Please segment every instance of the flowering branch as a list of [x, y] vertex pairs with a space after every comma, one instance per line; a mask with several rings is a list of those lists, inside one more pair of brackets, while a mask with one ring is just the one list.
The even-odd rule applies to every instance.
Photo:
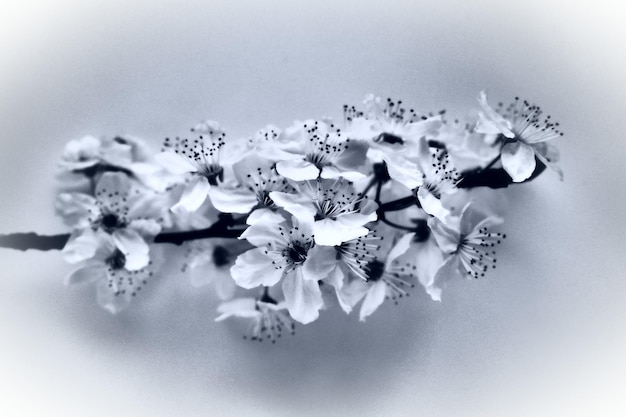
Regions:
[[[66, 283], [95, 282], [98, 303], [113, 314], [128, 306], [155, 273], [150, 250], [155, 243], [186, 244], [184, 251], [164, 252], [168, 263], [179, 260], [181, 271], [190, 275], [193, 285], [213, 284], [216, 294], [225, 301], [218, 308], [217, 322], [233, 316], [252, 321], [249, 339], [276, 341], [283, 329], [293, 333], [295, 321], [305, 324], [316, 320], [328, 299], [334, 299], [347, 314], [360, 304], [359, 318], [362, 322], [388, 298], [396, 302], [418, 283], [435, 300], [440, 300], [444, 283], [465, 277], [480, 278], [496, 266], [495, 248], [507, 236], [491, 230], [501, 222], [493, 207], [485, 212], [491, 194], [457, 191], [482, 187], [497, 189], [531, 181], [550, 167], [559, 174], [556, 149], [547, 142], [562, 135], [550, 116], [544, 117], [539, 107], [517, 99], [508, 107], [491, 107], [481, 92], [479, 117], [462, 125], [445, 121], [444, 112], [419, 114], [400, 102], [368, 95], [363, 110], [345, 105], [343, 126], [324, 120], [297, 122], [283, 130], [270, 125], [245, 140], [226, 140], [226, 134], [216, 121], [205, 121], [191, 129], [192, 137], [165, 138], [161, 152], [154, 155], [141, 140], [119, 137], [99, 139], [87, 137], [67, 143], [60, 162], [63, 191], [58, 194], [55, 209], [72, 233], [46, 236], [28, 232], [0, 235], [0, 247], [21, 250], [60, 250], [64, 259], [78, 267], [66, 278]], [[250, 297], [233, 298], [236, 286], [252, 292]]]

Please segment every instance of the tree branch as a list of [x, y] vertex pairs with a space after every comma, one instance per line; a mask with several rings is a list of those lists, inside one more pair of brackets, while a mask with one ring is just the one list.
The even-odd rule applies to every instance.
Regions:
[[[509, 174], [502, 168], [489, 168], [487, 169], [480, 169], [465, 171], [461, 174], [461, 179], [457, 185], [458, 188], [472, 188], [482, 186], [493, 188], [504, 188], [514, 183], [513, 182]], [[536, 158], [536, 167], [534, 172], [528, 179], [522, 182], [529, 182], [538, 176], [546, 169], [546, 165]]]
[[[167, 232], [157, 235], [154, 240], [154, 243], [171, 243], [176, 245], [180, 245], [186, 241], [209, 238], [237, 238], [242, 233], [243, 229], [235, 226], [241, 224], [241, 219], [234, 219], [229, 215], [224, 215], [210, 227], [204, 229], [176, 232]], [[28, 233], [16, 233], [0, 235], [0, 248], [6, 248], [25, 251], [31, 249], [44, 251], [53, 250], [62, 250], [69, 238], [71, 234], [45, 235], [40, 235], [33, 232]]]

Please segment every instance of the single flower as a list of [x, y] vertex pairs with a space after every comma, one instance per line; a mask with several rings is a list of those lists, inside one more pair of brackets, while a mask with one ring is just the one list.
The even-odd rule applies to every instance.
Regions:
[[100, 306], [114, 315], [128, 307], [132, 299], [136, 297], [142, 289], [153, 277], [151, 262], [139, 270], [130, 270], [125, 267], [127, 259], [123, 252], [109, 241], [105, 241], [103, 245], [99, 247], [93, 258], [86, 261], [82, 266], [71, 273], [65, 280], [66, 285], [86, 283], [96, 283], [97, 301]]
[[416, 267], [409, 263], [400, 263], [397, 259], [407, 251], [414, 236], [414, 233], [407, 233], [396, 242], [386, 255], [381, 251], [372, 259], [356, 264], [361, 271], [358, 275], [367, 280], [355, 279], [344, 285], [340, 292], [340, 304], [354, 305], [363, 298], [359, 315], [360, 321], [364, 321], [369, 316], [376, 311], [386, 298], [396, 302], [400, 299], [409, 295], [407, 288], [411, 288], [415, 285], [411, 282], [415, 275]]
[[422, 183], [418, 188], [416, 194], [421, 206], [425, 212], [438, 218], [444, 220], [449, 214], [449, 210], [445, 208], [441, 200], [443, 195], [452, 193], [457, 190], [456, 185], [459, 180], [459, 175], [455, 168], [450, 164], [449, 155], [445, 150], [430, 148], [425, 138], [419, 139], [419, 155], [416, 159], [416, 162], [422, 175]]
[[[402, 101], [395, 101], [390, 98], [384, 100], [380, 97], [370, 94], [364, 100], [365, 111], [359, 111], [353, 106], [344, 106], [344, 116], [348, 137], [372, 141], [383, 146], [399, 148], [408, 143], [414, 143], [422, 137], [435, 137], [442, 123], [441, 117], [442, 111], [439, 115], [429, 114], [420, 115], [413, 109], [404, 108]], [[411, 152], [409, 146], [404, 148]]]
[[248, 242], [229, 239], [205, 239], [188, 242], [182, 272], [188, 273], [192, 286], [196, 287], [211, 286], [220, 300], [226, 300], [232, 298], [235, 292], [236, 285], [230, 274], [230, 269], [234, 264], [236, 257], [250, 248]]
[[224, 180], [224, 168], [221, 163], [221, 151], [225, 144], [225, 134], [217, 122], [208, 121], [191, 130], [200, 134], [193, 139], [177, 137], [173, 140], [166, 138], [164, 143], [163, 152], [155, 156], [156, 160], [173, 174], [186, 175], [187, 183], [179, 201], [170, 209], [175, 212], [180, 211], [187, 211], [192, 212], [197, 210], [207, 198], [211, 186], [216, 186]]
[[256, 208], [273, 210], [277, 208], [269, 193], [276, 191], [290, 194], [297, 190], [283, 177], [278, 174], [275, 169], [275, 162], [266, 158], [253, 155], [249, 155], [233, 164], [233, 171], [238, 183], [227, 186], [213, 187], [209, 192], [211, 200], [215, 208], [226, 213], [240, 213], [245, 214]]
[[130, 179], [124, 174], [118, 173], [104, 173], [96, 187], [95, 198], [79, 193], [61, 194], [57, 202], [57, 211], [62, 214], [67, 212], [75, 228], [62, 252], [66, 260], [71, 263], [77, 263], [93, 257], [99, 247], [111, 241], [125, 257], [125, 268], [129, 270], [138, 270], [143, 268], [149, 263], [149, 247], [145, 239], [151, 240], [162, 229], [159, 220], [162, 209], [158, 199], [150, 198], [146, 189], [144, 195], [137, 189], [132, 192]]
[[536, 158], [556, 171], [562, 180], [562, 173], [560, 169], [552, 164], [559, 158], [556, 149], [546, 142], [550, 141], [563, 135], [559, 128], [559, 124], [552, 121], [550, 116], [543, 116], [543, 111], [539, 106], [532, 104], [525, 100], [521, 101], [516, 97], [514, 102], [505, 108], [501, 103], [496, 110], [488, 104], [486, 94], [483, 90], [479, 96], [478, 100], [482, 110], [479, 114], [479, 120], [475, 128], [477, 132], [494, 136], [496, 141], [502, 141], [501, 158], [502, 166], [515, 183], [527, 180], [534, 173], [536, 166]]
[[289, 220], [282, 218], [280, 222], [276, 222], [274, 217], [268, 217], [268, 221], [260, 221], [249, 226], [240, 237], [246, 239], [256, 247], [240, 255], [231, 269], [232, 277], [239, 286], [248, 289], [260, 286], [272, 287], [282, 281], [282, 288], [289, 314], [296, 320], [306, 324], [318, 318], [323, 301], [318, 281], [325, 279], [334, 267], [334, 249], [315, 245], [312, 232], [312, 224], [295, 218]]
[[306, 218], [308, 222], [312, 223], [315, 241], [318, 245], [335, 246], [352, 239], [368, 234], [370, 230], [364, 225], [377, 219], [377, 204], [356, 192], [352, 183], [342, 178], [331, 180], [319, 180], [302, 183], [298, 189], [299, 193], [287, 193], [276, 191], [270, 192], [269, 196], [275, 204], [297, 217]]
[[[291, 153], [289, 158], [277, 162], [276, 167], [277, 172], [285, 177], [297, 181], [313, 180], [319, 178], [334, 178], [343, 177], [350, 180], [356, 180], [366, 177], [363, 173], [359, 171], [365, 162], [367, 147], [363, 142], [353, 141], [343, 136], [340, 130], [331, 124], [315, 121], [308, 121], [291, 129], [292, 149], [284, 149]], [[280, 158], [285, 158], [284, 154]]]
[[461, 277], [471, 277], [475, 278], [484, 277], [488, 270], [496, 267], [496, 254], [495, 247], [507, 236], [499, 232], [489, 232], [490, 227], [501, 223], [501, 219], [494, 216], [487, 216], [481, 211], [475, 210], [470, 201], [462, 210], [459, 217], [451, 218], [445, 223], [438, 219], [433, 217], [427, 221], [434, 238], [444, 255], [445, 260], [432, 281], [428, 283], [427, 289], [434, 299], [440, 299], [443, 286], [450, 280]]
[[222, 303], [218, 308], [219, 315], [214, 321], [219, 322], [225, 320], [231, 317], [236, 317], [251, 320], [251, 325], [244, 339], [261, 342], [267, 340], [273, 343], [282, 336], [283, 332], [288, 332], [293, 335], [295, 332], [295, 324], [287, 311], [285, 302], [278, 302], [270, 297], [266, 290], [263, 295], [258, 299], [252, 298], [238, 298]]

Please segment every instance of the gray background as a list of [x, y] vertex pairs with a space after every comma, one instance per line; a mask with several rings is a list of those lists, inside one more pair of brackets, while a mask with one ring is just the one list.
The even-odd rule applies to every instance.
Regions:
[[191, 290], [187, 278], [172, 273], [148, 289], [134, 308], [114, 318], [96, 306], [92, 288], [64, 288], [61, 280], [71, 269], [57, 253], [1, 251], [0, 312], [0, 415], [253, 415], [543, 416], [624, 415], [625, 327], [624, 233], [625, 228], [624, 125], [626, 110], [623, 11], [616, 2], [596, 1], [591, 5], [560, 1], [391, 2], [243, 2], [90, 2], [90, 7], [75, 1], [1, 3], [0, 15], [0, 123], [2, 135], [0, 162], [0, 232], [31, 231], [54, 233], [65, 231], [53, 214], [55, 162], [65, 141], [85, 135], [135, 134], [159, 144], [164, 136], [180, 133], [205, 117], [221, 121], [231, 136], [246, 135], [270, 122], [283, 126], [295, 119], [339, 114], [343, 103], [359, 103], [367, 92], [395, 97], [424, 110], [445, 108], [460, 116], [474, 104], [478, 91], [486, 87], [495, 100], [507, 100], [518, 94], [540, 103], [560, 121], [567, 134], [560, 142], [565, 183], [548, 173], [531, 185], [508, 191], [511, 202], [498, 270], [481, 281], [458, 282], [445, 290], [443, 303], [433, 303], [419, 289], [399, 306], [386, 305], [365, 324], [332, 308], [313, 324], [275, 346], [243, 342], [239, 323], [214, 324], [215, 302], [207, 291]]

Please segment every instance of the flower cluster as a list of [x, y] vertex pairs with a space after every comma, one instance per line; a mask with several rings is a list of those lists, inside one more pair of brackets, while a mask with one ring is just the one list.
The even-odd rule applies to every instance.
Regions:
[[235, 316], [251, 321], [250, 339], [276, 341], [283, 331], [294, 332], [294, 322], [305, 324], [315, 321], [326, 306], [335, 302], [348, 314], [358, 307], [361, 322], [379, 309], [387, 299], [395, 303], [411, 294], [419, 285], [433, 300], [441, 300], [442, 289], [447, 283], [464, 278], [481, 278], [496, 266], [496, 249], [506, 236], [498, 229], [503, 220], [496, 188], [533, 179], [547, 166], [562, 174], [555, 164], [559, 154], [550, 142], [563, 133], [539, 107], [517, 98], [510, 106], [490, 106], [484, 92], [479, 95], [476, 117], [464, 122], [447, 120], [446, 112], [418, 112], [397, 101], [369, 95], [361, 106], [344, 106], [341, 123], [325, 119], [298, 121], [283, 129], [269, 125], [249, 138], [231, 140], [216, 121], [203, 121], [185, 135], [165, 139], [160, 153], [153, 155], [142, 141], [127, 138], [99, 139], [88, 137], [68, 143], [61, 159], [63, 188], [56, 201], [57, 212], [73, 230], [62, 252], [67, 262], [80, 265], [67, 279], [68, 283], [94, 281], [100, 306], [114, 313], [126, 307], [158, 270], [150, 256], [157, 243], [185, 244], [185, 250], [159, 256], [169, 263], [178, 262], [195, 287], [210, 284], [221, 301], [216, 322]]

